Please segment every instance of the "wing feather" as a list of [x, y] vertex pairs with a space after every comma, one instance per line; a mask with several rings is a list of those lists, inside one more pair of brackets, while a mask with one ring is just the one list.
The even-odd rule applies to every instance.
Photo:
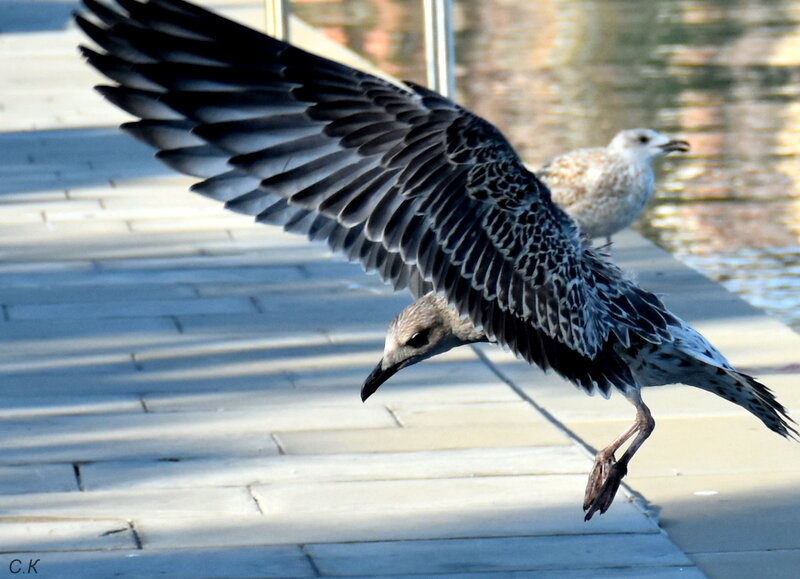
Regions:
[[193, 190], [226, 203], [226, 207], [326, 242], [396, 286], [433, 287], [490, 336], [530, 362], [554, 370], [587, 389], [629, 388], [633, 379], [619, 352], [632, 338], [656, 344], [670, 338], [670, 316], [658, 299], [625, 279], [619, 270], [591, 249], [569, 218], [552, 203], [548, 189], [527, 169], [497, 128], [432, 91], [410, 84], [405, 88], [282, 43], [181, 0], [118, 0], [110, 7], [84, 0], [91, 17], [78, 15], [78, 23], [104, 52], [83, 49], [88, 61], [118, 85], [99, 89], [111, 102], [142, 119], [128, 130], [160, 150], [159, 157], [177, 169], [206, 179]]

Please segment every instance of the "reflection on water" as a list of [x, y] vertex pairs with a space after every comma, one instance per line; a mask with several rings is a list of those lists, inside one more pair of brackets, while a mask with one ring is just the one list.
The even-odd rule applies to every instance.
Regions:
[[[570, 148], [605, 145], [618, 130], [642, 125], [692, 142], [691, 154], [670, 157], [661, 163], [656, 201], [637, 227], [648, 237], [735, 292], [800, 329], [800, 65], [800, 0], [492, 0], [455, 0], [458, 101], [498, 125], [527, 162], [535, 165]], [[302, 0], [294, 3], [296, 13], [362, 53], [388, 72], [401, 78], [425, 82], [420, 0]]]

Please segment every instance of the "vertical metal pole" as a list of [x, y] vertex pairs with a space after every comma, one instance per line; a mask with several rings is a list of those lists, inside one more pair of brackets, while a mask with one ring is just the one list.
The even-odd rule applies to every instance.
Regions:
[[289, 41], [289, 24], [290, 0], [264, 0], [266, 21], [266, 31], [269, 35], [282, 40]]
[[454, 61], [454, 48], [452, 18], [452, 0], [423, 0], [424, 8], [427, 77], [428, 87], [451, 99], [455, 92]]

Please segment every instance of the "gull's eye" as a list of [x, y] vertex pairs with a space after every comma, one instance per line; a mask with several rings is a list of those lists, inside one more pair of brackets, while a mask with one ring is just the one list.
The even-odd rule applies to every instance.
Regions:
[[421, 348], [429, 343], [429, 330], [423, 330], [413, 334], [406, 343], [406, 345], [415, 348]]
[[649, 136], [645, 135], [640, 135], [638, 141], [643, 144], [647, 144], [650, 140]]

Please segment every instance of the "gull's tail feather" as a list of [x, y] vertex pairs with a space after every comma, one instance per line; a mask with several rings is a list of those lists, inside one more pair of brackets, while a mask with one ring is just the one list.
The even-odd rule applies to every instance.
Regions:
[[741, 373], [733, 369], [709, 365], [701, 360], [695, 360], [698, 369], [703, 369], [705, 374], [705, 380], [690, 381], [687, 377], [686, 383], [715, 394], [740, 406], [761, 420], [767, 428], [785, 437], [799, 440], [795, 421], [789, 416], [788, 411], [776, 398], [773, 392], [766, 386], [747, 374]]
[[735, 370], [725, 357], [700, 334], [686, 323], [673, 328], [675, 339], [671, 342], [637, 347], [632, 364], [636, 378], [644, 386], [678, 383], [690, 385], [715, 394], [743, 408], [758, 418], [771, 430], [785, 437], [800, 440], [795, 421], [789, 416], [788, 411], [776, 398], [772, 391], [753, 377]]

